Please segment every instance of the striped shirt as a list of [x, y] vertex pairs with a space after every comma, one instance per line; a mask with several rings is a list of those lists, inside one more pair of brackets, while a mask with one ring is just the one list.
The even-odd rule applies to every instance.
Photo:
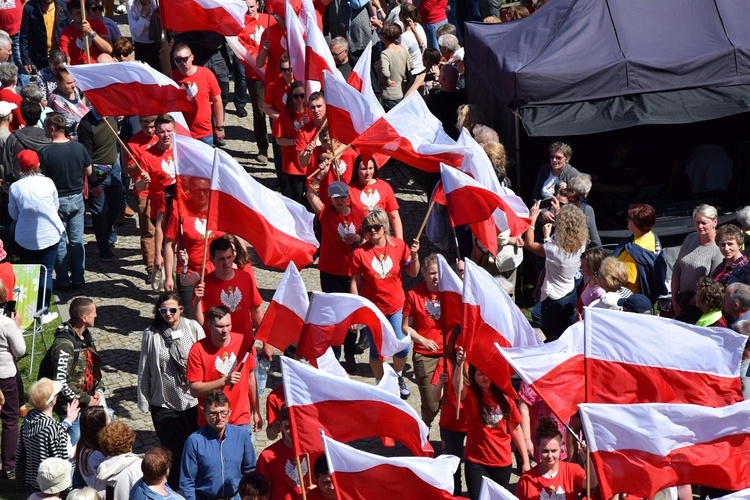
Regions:
[[65, 460], [69, 459], [67, 448], [68, 436], [66, 427], [52, 418], [35, 409], [29, 412], [22, 425], [18, 447], [16, 465], [16, 485], [18, 489], [30, 486], [37, 490], [39, 489], [36, 478], [40, 464], [44, 460], [51, 457], [57, 457]]

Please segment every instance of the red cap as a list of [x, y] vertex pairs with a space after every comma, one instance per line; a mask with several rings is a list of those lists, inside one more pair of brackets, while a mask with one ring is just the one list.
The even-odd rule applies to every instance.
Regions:
[[28, 149], [25, 149], [18, 153], [18, 158], [19, 166], [22, 171], [27, 171], [32, 170], [40, 166], [40, 162], [39, 157], [36, 151]]

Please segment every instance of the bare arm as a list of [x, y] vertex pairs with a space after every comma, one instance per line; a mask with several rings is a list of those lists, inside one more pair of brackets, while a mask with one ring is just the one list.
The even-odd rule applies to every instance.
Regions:
[[214, 381], [208, 382], [190, 382], [190, 392], [193, 397], [201, 397], [206, 395], [213, 390], [221, 388], [228, 385], [234, 385], [240, 381], [241, 375], [239, 371], [233, 371], [228, 374]]
[[359, 295], [359, 290], [361, 289], [362, 283], [362, 275], [360, 274], [356, 274], [352, 276], [352, 278], [350, 286], [350, 293], [354, 295]]
[[[524, 436], [521, 427], [518, 423], [510, 423], [511, 430], [511, 434], [514, 441], [521, 456], [522, 460], [521, 471], [524, 472], [530, 470], [529, 456], [527, 452]], [[514, 404], [511, 400], [510, 404]]]
[[419, 240], [414, 239], [412, 244], [410, 248], [410, 258], [411, 260], [407, 269], [407, 274], [412, 277], [416, 277], [418, 275], [420, 268], [420, 264], [418, 256], [418, 253], [420, 246]]
[[396, 238], [403, 239], [403, 225], [401, 220], [400, 215], [398, 210], [394, 210], [390, 212], [389, 211], [388, 215], [391, 225], [393, 233]]
[[544, 245], [535, 241], [535, 236], [534, 232], [536, 223], [540, 212], [540, 203], [538, 200], [532, 207], [530, 211], [531, 224], [524, 235], [524, 240], [526, 248], [533, 253], [541, 257], [545, 257]]
[[263, 112], [272, 119], [274, 120], [278, 120], [279, 118], [279, 112], [275, 110], [275, 109], [271, 104], [264, 102], [263, 103]]

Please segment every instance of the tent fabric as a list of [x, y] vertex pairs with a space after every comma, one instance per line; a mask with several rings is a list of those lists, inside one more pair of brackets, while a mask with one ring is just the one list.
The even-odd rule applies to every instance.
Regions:
[[519, 109], [523, 124], [530, 135], [561, 135], [599, 132], [641, 124], [680, 123], [705, 120], [747, 111], [750, 82], [750, 30], [746, 29], [750, 16], [746, 0], [552, 0], [531, 16], [514, 22], [497, 24], [467, 24], [465, 29], [467, 85], [483, 109], [500, 106]]

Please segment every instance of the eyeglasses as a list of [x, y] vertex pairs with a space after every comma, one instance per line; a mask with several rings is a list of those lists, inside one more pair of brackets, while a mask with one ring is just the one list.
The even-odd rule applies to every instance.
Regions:
[[305, 98], [305, 94], [303, 93], [295, 93], [297, 94], [292, 94], [293, 99], [303, 99]]
[[332, 56], [335, 57], [337, 57], [342, 54], [348, 51], [347, 49], [343, 50], [339, 51], [341, 52], [335, 53], [332, 52]]
[[563, 161], [565, 160], [565, 156], [550, 155], [550, 159], [552, 160]]
[[213, 418], [222, 417], [220, 418], [225, 418], [229, 415], [230, 411], [228, 410], [222, 410], [220, 411], [211, 411], [207, 412], [208, 415]]
[[185, 63], [192, 57], [192, 53], [191, 55], [183, 57], [174, 57], [174, 61], [179, 64], [180, 63]]
[[116, 57], [126, 58], [130, 57], [131, 53], [132, 52], [125, 52], [120, 54]]
[[385, 227], [381, 224], [375, 224], [373, 225], [367, 225], [363, 228], [365, 232], [376, 231], [374, 232], [378, 232]]
[[181, 311], [182, 307], [173, 307], [171, 308], [160, 308], [159, 310], [160, 314], [165, 315], [168, 313], [171, 314], [176, 314], [180, 309]]
[[286, 73], [286, 72], [290, 72], [292, 70], [291, 67], [288, 67], [284, 68], [280, 68], [280, 71]]

